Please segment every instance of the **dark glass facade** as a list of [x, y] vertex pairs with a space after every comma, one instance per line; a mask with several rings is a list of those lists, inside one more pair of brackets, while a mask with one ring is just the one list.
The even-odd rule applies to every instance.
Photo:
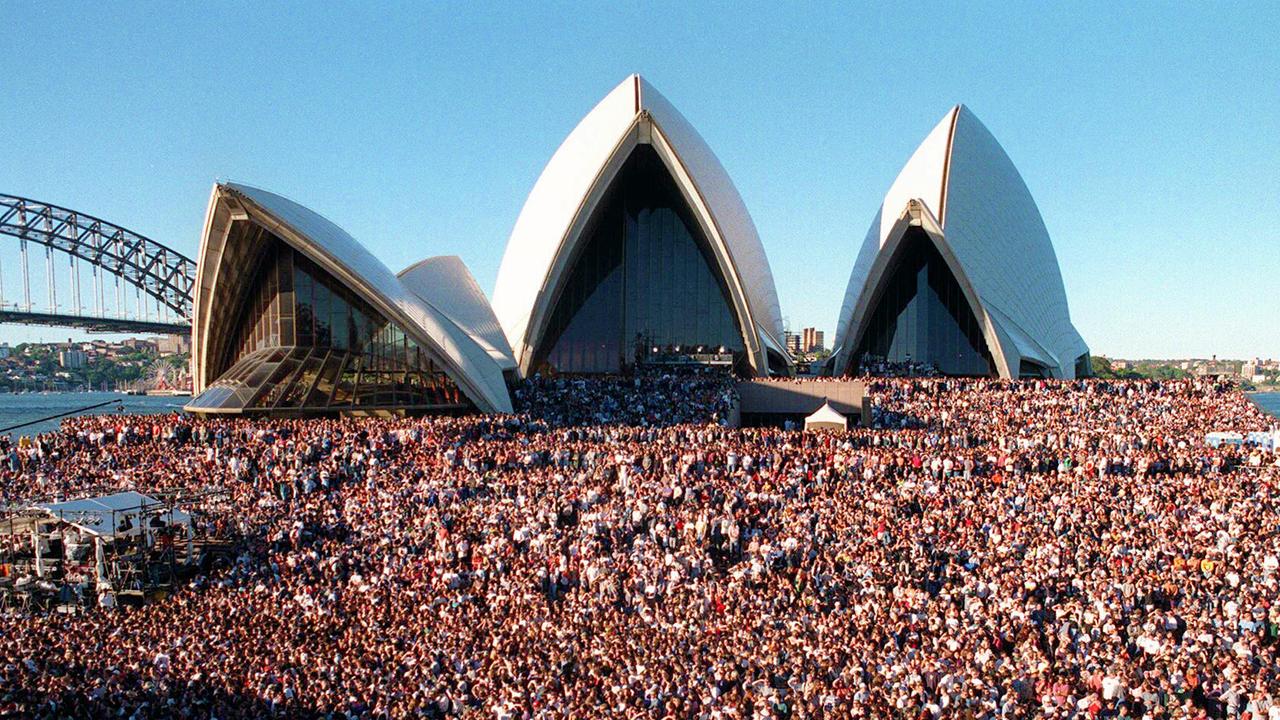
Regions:
[[943, 374], [959, 376], [984, 376], [994, 374], [994, 366], [980, 326], [957, 281], [931, 239], [922, 229], [912, 227], [892, 258], [871, 310], [871, 319], [858, 345], [850, 367], [856, 369], [863, 358], [874, 358], [896, 363], [920, 363], [931, 365]]
[[1052, 377], [1051, 372], [1043, 365], [1032, 360], [1022, 359], [1019, 364], [1019, 378], [1023, 379], [1044, 378]]
[[218, 378], [186, 407], [194, 411], [353, 411], [387, 409], [462, 410], [471, 405], [439, 365], [404, 331], [313, 262], [267, 232], [247, 236], [263, 247], [241, 308], [230, 308], [237, 318], [230, 324], [232, 341], [221, 345], [213, 374]]
[[1090, 354], [1087, 352], [1075, 358], [1075, 377], [1082, 378], [1092, 377], [1092, 364]]
[[642, 145], [633, 152], [597, 209], [555, 304], [536, 354], [534, 368], [573, 373], [614, 373], [627, 370], [638, 363], [693, 362], [740, 365], [744, 362], [743, 336], [726, 287], [719, 274], [708, 244], [662, 161], [650, 146]]

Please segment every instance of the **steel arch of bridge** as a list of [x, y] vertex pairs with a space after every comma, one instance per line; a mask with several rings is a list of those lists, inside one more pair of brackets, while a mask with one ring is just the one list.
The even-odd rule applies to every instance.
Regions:
[[0, 194], [0, 234], [37, 243], [92, 263], [136, 286], [190, 322], [196, 265], [195, 261], [153, 240], [96, 217], [58, 206], [18, 196]]

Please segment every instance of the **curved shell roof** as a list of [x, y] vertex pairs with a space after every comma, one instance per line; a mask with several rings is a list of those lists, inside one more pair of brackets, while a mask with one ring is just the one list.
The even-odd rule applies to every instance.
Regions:
[[[209, 215], [214, 216], [213, 205], [231, 197], [247, 205], [253, 218], [349, 285], [426, 347], [431, 349], [448, 370], [450, 376], [482, 411], [511, 412], [511, 402], [501, 370], [486, 350], [448, 317], [402, 284], [388, 268], [345, 231], [321, 215], [287, 198], [259, 188], [237, 183], [225, 183], [215, 187]], [[207, 236], [201, 246], [200, 275], [217, 272], [216, 268], [206, 267], [204, 254], [209, 244]], [[202, 276], [199, 286], [207, 284]]]
[[878, 278], [870, 277], [876, 259], [911, 199], [921, 202], [938, 222], [947, 248], [982, 306], [973, 310], [986, 316], [998, 340], [991, 349], [1007, 374], [1018, 375], [1019, 361], [1024, 357], [1048, 366], [1056, 377], [1074, 377], [1074, 360], [1089, 350], [1071, 323], [1066, 295], [1054, 249], [1037, 206], [1019, 172], [993, 135], [967, 107], [958, 104], [944, 116], [911, 156], [891, 186], [864, 239], [853, 268], [838, 321], [835, 343], [842, 357], [836, 362], [846, 363], [858, 330], [853, 317], [863, 293], [872, 292]]
[[[673, 175], [696, 211], [711, 226], [706, 228], [721, 261], [732, 268], [736, 277], [728, 280], [743, 298], [757, 333], [772, 336], [777, 347], [782, 336], [782, 319], [772, 274], [756, 228], [740, 196], [722, 165], [692, 125], [651, 85], [636, 74], [620, 83], [581, 120], [548, 162], [529, 195], [509, 239], [495, 288], [493, 307], [520, 364], [537, 340], [531, 337], [542, 316], [548, 313], [559, 276], [581, 234], [582, 226], [631, 149], [644, 142], [670, 151]], [[763, 358], [763, 340], [756, 338], [755, 346]]]
[[515, 369], [515, 363], [507, 340], [487, 298], [462, 260], [457, 256], [437, 256], [422, 260], [401, 271], [397, 276], [401, 283], [452, 321], [485, 349], [491, 358], [504, 370]]

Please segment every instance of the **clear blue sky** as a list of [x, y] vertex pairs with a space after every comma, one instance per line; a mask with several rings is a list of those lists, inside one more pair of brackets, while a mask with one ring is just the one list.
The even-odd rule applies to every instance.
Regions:
[[[490, 292], [508, 234], [541, 167], [584, 113], [629, 72], [641, 72], [697, 126], [736, 182], [765, 242], [789, 324], [833, 330], [854, 255], [884, 192], [915, 146], [953, 103], [967, 103], [1000, 140], [1029, 184], [1054, 239], [1076, 325], [1096, 354], [1131, 357], [1280, 355], [1280, 241], [1273, 226], [1280, 202], [1280, 3], [1071, 3], [1043, 10], [1038, 3], [921, 5], [867, 8], [692, 3], [568, 4], [523, 10], [516, 4], [237, 3], [75, 4], [0, 3], [0, 25], [9, 29], [0, 52], [0, 135], [6, 145], [0, 189], [94, 213], [194, 255], [211, 184], [220, 178], [248, 182], [285, 194], [323, 213], [360, 239], [394, 270], [428, 255], [459, 253]], [[66, 332], [3, 327], [1, 340], [64, 336]]]

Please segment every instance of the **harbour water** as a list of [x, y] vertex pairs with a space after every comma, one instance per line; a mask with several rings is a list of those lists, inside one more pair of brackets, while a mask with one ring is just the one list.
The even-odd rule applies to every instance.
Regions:
[[1252, 399], [1265, 411], [1274, 416], [1280, 419], [1280, 392], [1271, 392], [1267, 393], [1255, 393], [1251, 395]]
[[[90, 411], [85, 414], [119, 413], [134, 414], [154, 414], [180, 410], [187, 397], [175, 397], [131, 396], [112, 392], [76, 392], [72, 393], [0, 393], [0, 428], [6, 428], [14, 425], [111, 401], [109, 405]], [[16, 437], [23, 435], [34, 435], [56, 430], [61, 422], [60, 418], [22, 427], [4, 434], [10, 434]]]

